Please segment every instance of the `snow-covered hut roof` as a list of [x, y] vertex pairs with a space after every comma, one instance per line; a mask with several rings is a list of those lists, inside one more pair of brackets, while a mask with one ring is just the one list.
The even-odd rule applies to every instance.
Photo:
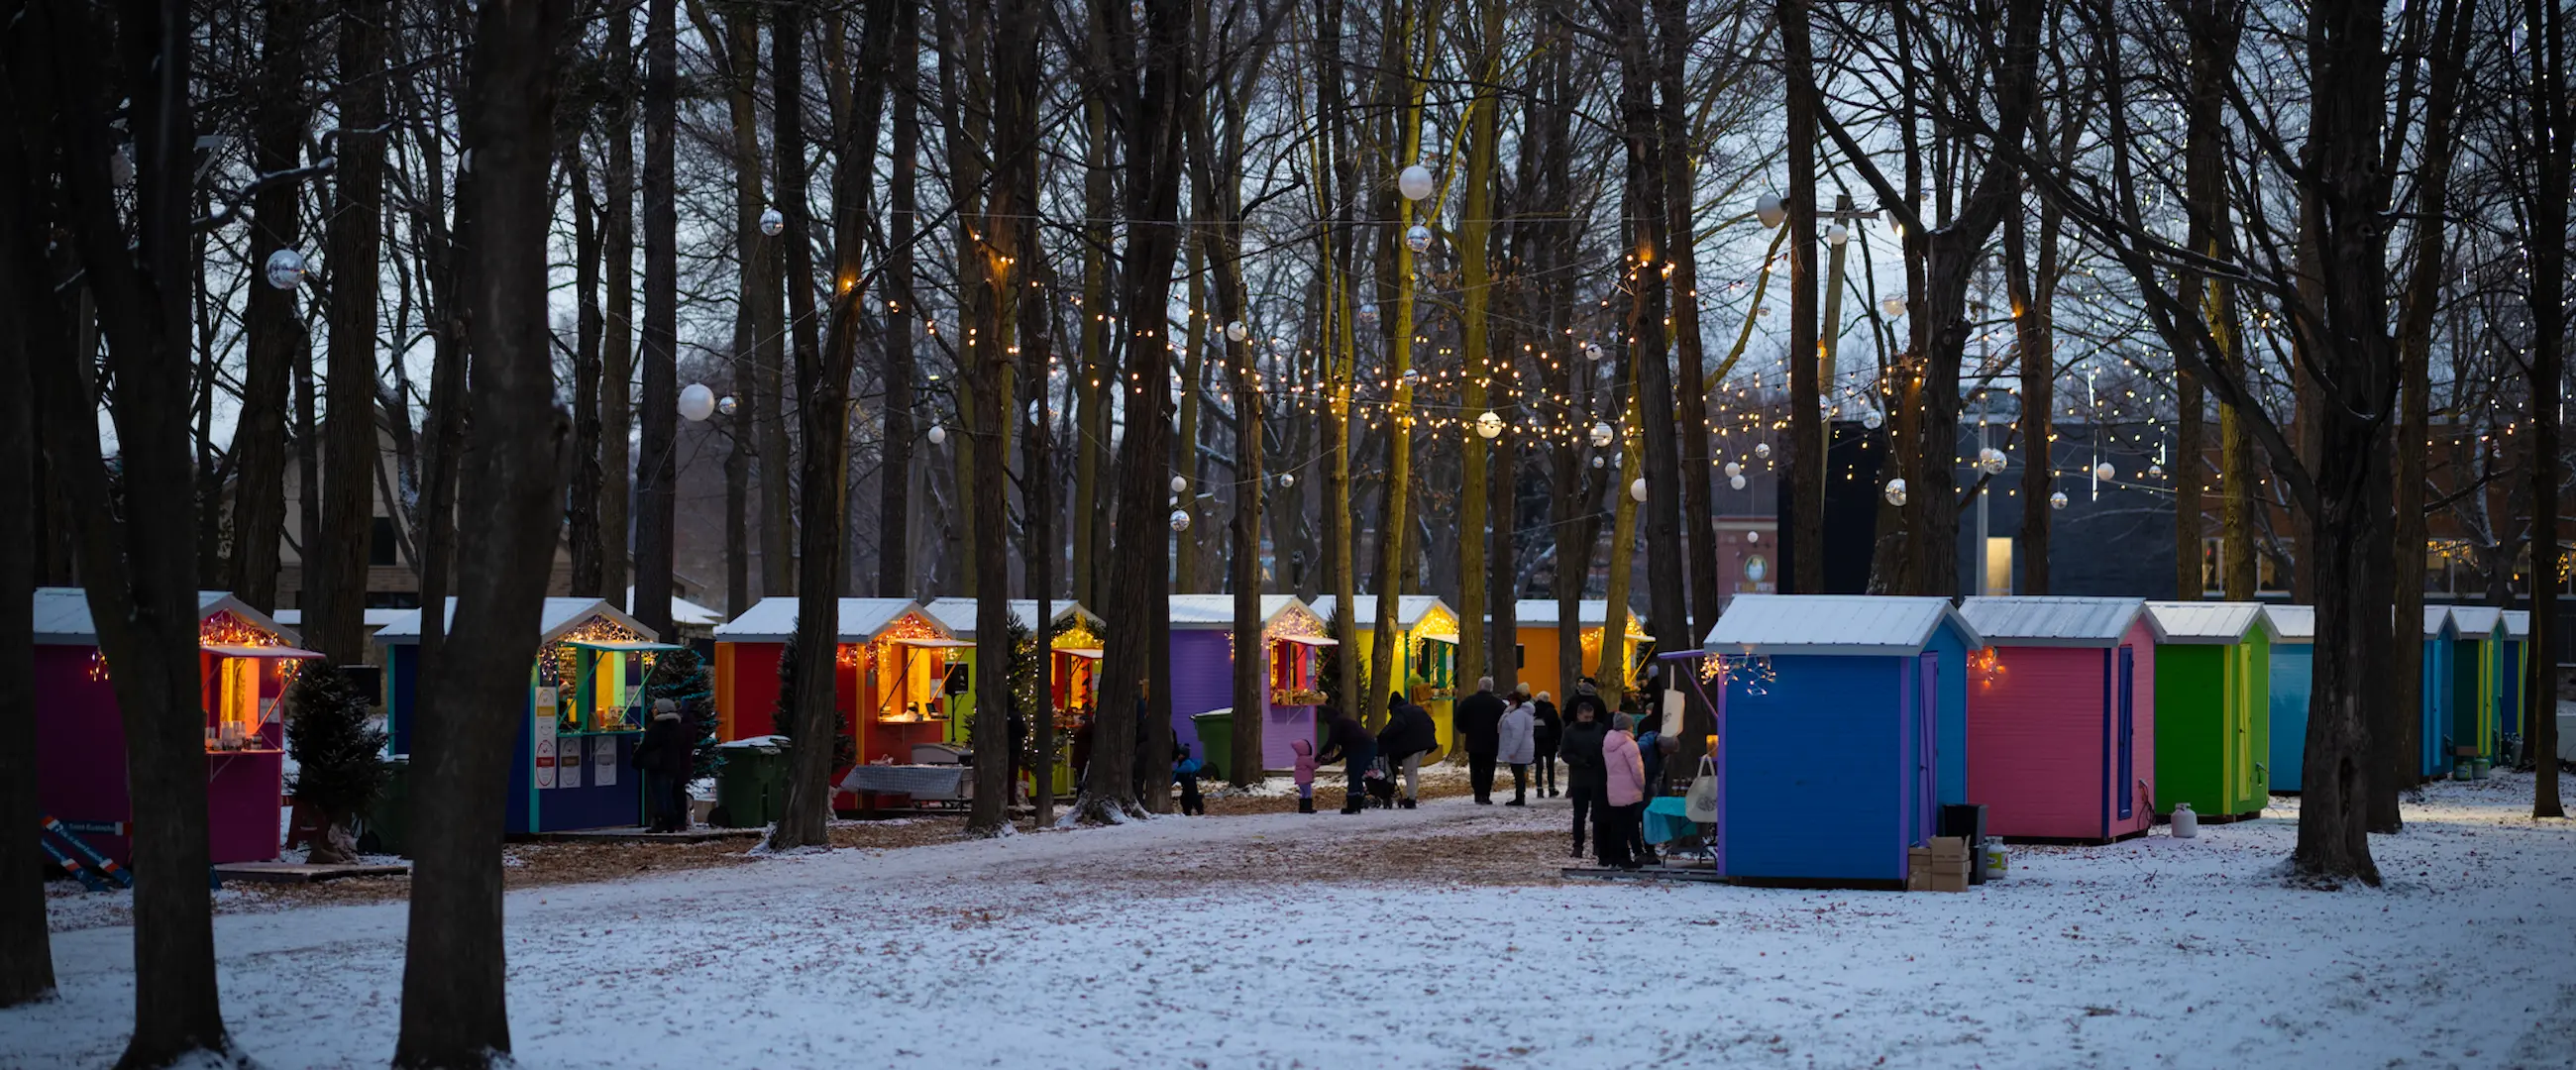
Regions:
[[[2117, 648], [2145, 612], [2145, 602], [2136, 598], [2055, 596], [1968, 597], [1958, 612], [1989, 643], [2019, 646]], [[2151, 632], [2155, 628], [2152, 616], [2148, 618]]]
[[[1525, 599], [1515, 601], [1515, 622], [1518, 627], [1556, 627], [1560, 622], [1559, 603], [1553, 599]], [[1607, 599], [1585, 599], [1578, 602], [1578, 624], [1587, 627], [1602, 626], [1607, 622]], [[1628, 616], [1632, 631], [1642, 626], [1643, 614], [1632, 608]]]
[[2162, 642], [2173, 644], [2223, 645], [2244, 642], [2255, 627], [2271, 628], [2263, 605], [2251, 602], [2172, 602], [2152, 601], [2145, 604], [2161, 632]]
[[2313, 644], [2315, 632], [2315, 608], [2309, 605], [2267, 604], [2263, 609], [2276, 642], [2297, 645]]
[[2450, 612], [2451, 607], [2444, 605], [2428, 605], [2423, 608], [2423, 638], [2430, 640], [2444, 637], [2446, 632], [2456, 637], [2457, 622]]
[[[1170, 595], [1170, 626], [1175, 629], [1231, 629], [1234, 625], [1234, 596], [1229, 594]], [[1293, 595], [1261, 595], [1260, 614], [1265, 628], [1287, 613], [1313, 613], [1305, 604]]]
[[2502, 610], [2496, 607], [2471, 605], [2453, 605], [2448, 607], [2453, 619], [2457, 624], [2460, 636], [2465, 639], [2491, 639], [2502, 627]]
[[[547, 597], [541, 609], [539, 643], [551, 642], [594, 616], [603, 616], [649, 641], [659, 641], [659, 635], [605, 599], [577, 597]], [[419, 644], [421, 637], [421, 609], [401, 610], [401, 616], [377, 631], [374, 641], [389, 645]], [[450, 596], [446, 601], [444, 619], [452, 630], [456, 599]]]
[[[673, 594], [672, 599], [672, 620], [676, 626], [711, 627], [725, 623], [724, 617], [720, 612]], [[635, 588], [631, 585], [627, 588], [625, 605], [635, 605]]]
[[2529, 638], [2531, 614], [2528, 610], [2504, 610], [2502, 616], [2507, 638], [2514, 640], [2525, 640]]
[[[936, 599], [925, 606], [929, 615], [961, 640], [977, 639], [977, 599], [949, 597]], [[1100, 626], [1100, 619], [1077, 603], [1069, 601], [1055, 601], [1050, 626], [1059, 625], [1069, 619], [1079, 619], [1096, 629]], [[1037, 601], [1033, 599], [1013, 599], [1007, 603], [1012, 619], [1022, 627], [1032, 627], [1037, 613]]]
[[1707, 650], [1767, 654], [1898, 655], [1920, 653], [1942, 626], [1952, 627], [1971, 648], [1985, 645], [1979, 633], [1945, 598], [1901, 596], [1737, 594], [1702, 644]]
[[[414, 610], [395, 608], [367, 608], [363, 610], [364, 625], [371, 633], [415, 612]], [[288, 608], [276, 611], [272, 616], [277, 623], [295, 627], [301, 627], [301, 609]]]
[[[39, 645], [95, 645], [98, 641], [85, 590], [71, 587], [41, 587], [34, 589], [32, 605], [34, 642]], [[249, 606], [230, 593], [221, 591], [198, 591], [198, 618], [201, 622], [219, 612], [229, 612], [245, 622], [271, 632], [290, 645], [301, 640], [294, 629]]]
[[[1406, 595], [1398, 597], [1396, 608], [1396, 626], [1408, 630], [1418, 624], [1434, 607], [1454, 613], [1440, 597], [1431, 595]], [[1352, 607], [1356, 614], [1354, 624], [1363, 630], [1373, 629], [1378, 611], [1378, 595], [1358, 595], [1353, 598]], [[1337, 596], [1325, 595], [1316, 599], [1309, 608], [1319, 617], [1330, 621], [1337, 603]]]
[[[916, 600], [900, 598], [842, 598], [837, 600], [837, 640], [844, 643], [872, 642], [888, 627], [908, 614], [918, 614], [935, 625], [939, 623]], [[787, 642], [796, 632], [799, 599], [792, 596], [774, 596], [761, 599], [739, 617], [714, 629], [714, 639], [726, 642]]]

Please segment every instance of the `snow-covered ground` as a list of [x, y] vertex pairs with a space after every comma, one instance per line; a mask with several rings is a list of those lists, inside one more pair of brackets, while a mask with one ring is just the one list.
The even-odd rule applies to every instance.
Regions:
[[[1965, 895], [1759, 890], [1716, 885], [1554, 884], [1563, 801], [1518, 811], [1441, 799], [1418, 811], [1158, 820], [1124, 827], [877, 852], [846, 851], [617, 883], [530, 889], [509, 897], [513, 1037], [522, 1065], [553, 1067], [1864, 1067], [2463, 1067], [2576, 1065], [2576, 824], [2528, 820], [2528, 777], [2436, 786], [2408, 810], [2409, 831], [2373, 840], [2388, 886], [2330, 894], [2286, 888], [2277, 874], [2295, 833], [2293, 799], [2264, 820], [2100, 848], [2015, 848], [2010, 876]], [[383, 1065], [395, 1031], [404, 908], [392, 904], [222, 916], [216, 925], [225, 1003], [238, 1042], [270, 1067]], [[0, 1066], [105, 1065], [120, 1047], [131, 1014], [130, 929], [94, 928], [56, 934], [61, 1000], [0, 1014]]]

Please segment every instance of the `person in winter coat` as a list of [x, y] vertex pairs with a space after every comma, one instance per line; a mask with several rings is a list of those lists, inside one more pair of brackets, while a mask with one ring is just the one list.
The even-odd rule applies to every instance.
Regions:
[[1555, 766], [1564, 725], [1550, 692], [1540, 691], [1531, 703], [1534, 717], [1534, 739], [1535, 788], [1541, 797], [1554, 797], [1560, 794]]
[[1317, 760], [1325, 764], [1339, 759], [1346, 764], [1347, 785], [1343, 814], [1361, 813], [1365, 805], [1364, 777], [1377, 758], [1377, 741], [1357, 718], [1330, 706], [1318, 707], [1317, 720], [1323, 727], [1325, 746]]
[[1529, 764], [1535, 756], [1535, 714], [1527, 696], [1516, 691], [1513, 703], [1498, 725], [1499, 745], [1495, 759], [1509, 767], [1514, 778], [1515, 794], [1507, 806], [1526, 806]]
[[1177, 746], [1173, 772], [1181, 788], [1179, 803], [1181, 813], [1185, 816], [1205, 816], [1204, 800], [1199, 787], [1199, 775], [1204, 767], [1200, 758], [1188, 747]]
[[1456, 704], [1454, 719], [1456, 733], [1469, 758], [1471, 786], [1476, 805], [1490, 805], [1498, 748], [1498, 726], [1508, 706], [1493, 690], [1492, 677], [1479, 678], [1477, 692]]
[[648, 831], [656, 833], [685, 832], [689, 826], [687, 783], [694, 760], [694, 744], [676, 700], [656, 699], [654, 716], [632, 756], [633, 764], [646, 775], [647, 795], [654, 815]]
[[1566, 709], [1568, 721], [1564, 729], [1560, 749], [1567, 768], [1566, 792], [1572, 803], [1572, 849], [1569, 857], [1583, 857], [1588, 823], [1596, 811], [1606, 808], [1603, 787], [1605, 772], [1603, 742], [1608, 728], [1605, 708], [1597, 695], [1577, 693], [1569, 699]]
[[1436, 727], [1427, 711], [1398, 693], [1389, 695], [1390, 718], [1387, 727], [1378, 735], [1378, 753], [1388, 762], [1391, 774], [1401, 774], [1401, 808], [1414, 809], [1417, 805], [1420, 762], [1424, 756], [1437, 747]]
[[1298, 813], [1310, 814], [1315, 813], [1313, 799], [1313, 784], [1318, 766], [1312, 744], [1304, 739], [1294, 739], [1292, 743], [1294, 778], [1299, 798]]
[[1602, 744], [1605, 772], [1603, 817], [1596, 831], [1602, 865], [1626, 869], [1638, 869], [1639, 861], [1633, 850], [1646, 799], [1647, 781], [1637, 742], [1632, 733], [1635, 722], [1631, 715], [1619, 714]]

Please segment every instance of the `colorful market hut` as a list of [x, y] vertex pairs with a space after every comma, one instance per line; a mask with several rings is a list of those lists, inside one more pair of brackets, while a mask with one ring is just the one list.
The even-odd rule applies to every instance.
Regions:
[[[1269, 685], [1261, 712], [1264, 768], [1281, 769], [1294, 764], [1293, 740], [1314, 741], [1314, 707], [1327, 700], [1317, 686], [1318, 650], [1337, 644], [1327, 634], [1323, 619], [1293, 595], [1263, 595], [1260, 602]], [[1199, 739], [1195, 715], [1233, 708], [1234, 596], [1224, 595], [1170, 595], [1171, 716], [1176, 744], [1204, 760], [1208, 757]], [[1122, 688], [1114, 684], [1103, 692], [1102, 701], [1132, 700], [1132, 684]], [[1239, 720], [1245, 711], [1233, 711]]]
[[1969, 597], [1959, 612], [1990, 647], [1991, 655], [1977, 655], [1967, 688], [1967, 798], [1987, 806], [1986, 830], [1994, 836], [2055, 841], [2108, 842], [2144, 833], [2153, 822], [2148, 800], [2154, 780], [2154, 695], [2156, 627], [2142, 600], [2126, 597]]
[[1966, 801], [1970, 763], [1965, 732], [1971, 656], [1986, 644], [1945, 598], [1876, 596], [1738, 594], [1705, 638], [1701, 678], [1718, 684], [1719, 859], [1725, 875], [1745, 880], [1901, 887], [1908, 874], [1908, 850], [1934, 835], [1939, 806]]
[[2419, 745], [2420, 775], [2427, 777], [2447, 777], [2454, 765], [2451, 738], [2454, 733], [2453, 661], [2458, 655], [2458, 625], [2448, 605], [2427, 605], [2423, 611], [2421, 666], [2419, 678]]
[[2493, 760], [2499, 752], [2500, 717], [2498, 712], [2502, 696], [2502, 680], [2506, 673], [2504, 653], [2506, 634], [2502, 610], [2492, 606], [2454, 605], [2449, 608], [2458, 630], [2451, 667], [2452, 716], [2450, 737], [2443, 752], [2447, 757]]
[[[1405, 639], [1396, 657], [1394, 675], [1404, 693], [1433, 716], [1439, 747], [1426, 761], [1436, 761], [1450, 752], [1454, 735], [1454, 701], [1463, 685], [1472, 694], [1473, 682], [1456, 680], [1459, 622], [1453, 610], [1438, 596], [1415, 595], [1398, 597], [1396, 623]], [[1377, 595], [1360, 595], [1353, 598], [1359, 663], [1366, 673], [1374, 652], [1374, 625], [1378, 612]], [[1326, 595], [1313, 602], [1313, 613], [1330, 622], [1336, 607], [1336, 596]]]
[[2270, 650], [2268, 715], [2270, 719], [2268, 761], [2271, 792], [2295, 794], [2301, 790], [2304, 747], [2313, 675], [2315, 616], [2312, 605], [2267, 605], [2264, 612], [2272, 624], [2274, 641]]
[[[274, 860], [280, 852], [284, 743], [282, 696], [304, 662], [321, 655], [295, 647], [296, 634], [226, 592], [202, 591], [198, 597], [200, 702], [204, 717], [209, 844], [214, 864]], [[131, 827], [137, 819], [128, 790], [124, 720], [83, 589], [38, 587], [33, 593], [37, 795], [43, 813], [62, 822], [86, 843], [124, 865], [131, 862]]]
[[[1515, 602], [1517, 680], [1534, 692], [1548, 691], [1561, 708], [1572, 682], [1559, 679], [1560, 604], [1554, 599], [1529, 599]], [[1586, 599], [1577, 603], [1582, 649], [1578, 662], [1588, 674], [1598, 676], [1607, 618], [1607, 599]], [[1644, 630], [1642, 614], [1633, 610], [1626, 617], [1625, 638], [1618, 648], [1632, 682], [1643, 678], [1641, 666], [1656, 638]]]
[[[917, 601], [898, 598], [845, 598], [837, 600], [835, 675], [835, 704], [841, 720], [839, 734], [849, 738], [856, 763], [915, 764], [915, 747], [948, 747], [951, 720], [962, 708], [954, 699], [970, 682], [961, 675], [952, 684], [948, 666], [971, 643], [958, 639]], [[738, 618], [716, 629], [716, 691], [720, 737], [727, 741], [772, 736], [782, 692], [780, 663], [793, 643], [799, 604], [796, 597], [766, 597]], [[847, 810], [865, 802], [845, 794], [836, 796], [836, 806]], [[849, 765], [837, 762], [832, 778], [838, 784]]]
[[[2530, 666], [2529, 653], [2530, 610], [2506, 610], [2501, 613], [2504, 627], [2504, 640], [2501, 650], [2497, 711], [2500, 735], [2518, 746], [2529, 738], [2525, 694]], [[2501, 762], [2514, 755], [2500, 754], [2497, 760]]]
[[2274, 633], [2261, 604], [2246, 602], [2149, 602], [2148, 607], [2163, 638], [2155, 660], [2155, 791], [2151, 802], [2158, 814], [2170, 814], [2177, 805], [2188, 802], [2201, 819], [2222, 821], [2259, 814], [2269, 799], [2270, 653]]
[[[1049, 630], [1051, 702], [1060, 752], [1054, 775], [1056, 791], [1069, 793], [1074, 787], [1069, 748], [1063, 745], [1093, 715], [1098, 693], [1098, 672], [1103, 654], [1102, 621], [1074, 601], [1054, 601]], [[948, 743], [970, 747], [971, 714], [977, 707], [978, 695], [986, 683], [977, 661], [977, 600], [970, 598], [940, 598], [928, 604], [926, 611], [957, 639], [970, 645], [953, 649], [951, 664], [966, 666], [965, 689], [954, 697], [953, 708], [959, 715], [948, 718]], [[1008, 602], [1011, 618], [1023, 628], [1033, 627], [1039, 605], [1035, 599], [1019, 599]]]
[[[539, 645], [527, 686], [525, 712], [515, 734], [504, 830], [511, 835], [640, 826], [646, 810], [641, 777], [633, 772], [632, 755], [649, 721], [643, 687], [656, 653], [682, 648], [658, 641], [656, 633], [601, 598], [549, 597], [544, 600], [539, 622]], [[391, 754], [409, 754], [424, 712], [419, 700], [421, 610], [413, 610], [376, 632], [387, 669], [387, 729]], [[451, 623], [456, 599], [448, 598], [445, 609]]]

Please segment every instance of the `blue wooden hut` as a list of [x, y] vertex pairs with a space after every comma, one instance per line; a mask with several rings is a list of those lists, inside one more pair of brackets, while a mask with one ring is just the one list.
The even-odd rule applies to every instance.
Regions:
[[1938, 805], [1965, 802], [1967, 780], [1966, 707], [1972, 656], [1985, 642], [1945, 598], [1871, 596], [1738, 594], [1704, 639], [1703, 677], [1717, 683], [1721, 866], [1730, 877], [1759, 881], [1900, 886], [1907, 876], [1908, 848], [1925, 843], [1934, 832]]
[[2269, 699], [2270, 732], [2268, 761], [2271, 792], [2296, 794], [2301, 790], [2301, 773], [2313, 675], [2315, 617], [2313, 605], [2266, 605], [2264, 612], [2275, 628], [2270, 652]]

